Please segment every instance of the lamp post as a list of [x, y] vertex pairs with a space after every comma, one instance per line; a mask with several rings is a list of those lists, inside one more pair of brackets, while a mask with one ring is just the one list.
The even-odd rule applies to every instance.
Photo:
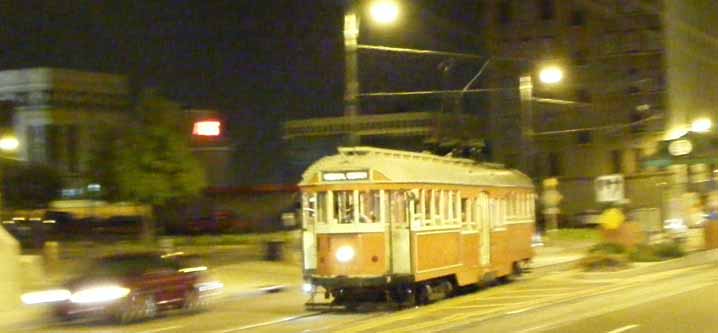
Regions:
[[[358, 1], [349, 1], [344, 18], [344, 28], [343, 32], [344, 42], [345, 64], [344, 116], [348, 119], [350, 125], [349, 132], [345, 143], [350, 146], [357, 146], [360, 142], [359, 136], [356, 132], [355, 122], [359, 112], [360, 105], [359, 96], [360, 86], [358, 76], [358, 42], [360, 27], [360, 21]], [[393, 1], [385, 0], [380, 1], [374, 1], [369, 8], [372, 19], [378, 23], [383, 24], [389, 24], [395, 21], [398, 15], [398, 6]]]
[[[533, 165], [533, 156], [531, 156], [533, 151], [533, 102], [532, 104], [533, 86], [532, 76], [530, 73], [520, 76], [519, 81], [520, 107], [521, 117], [521, 132], [522, 136], [521, 149], [521, 167], [523, 171], [530, 175], [534, 174]], [[558, 84], [563, 78], [563, 72], [559, 67], [553, 66], [549, 66], [541, 69], [538, 74], [540, 82], [547, 84]]]

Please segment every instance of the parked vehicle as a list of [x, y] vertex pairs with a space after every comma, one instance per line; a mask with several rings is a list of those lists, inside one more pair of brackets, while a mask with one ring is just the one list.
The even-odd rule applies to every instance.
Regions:
[[79, 318], [109, 318], [124, 323], [155, 317], [159, 312], [175, 309], [183, 309], [187, 311], [193, 311], [201, 309], [209, 299], [221, 290], [222, 284], [211, 279], [207, 272], [207, 267], [199, 264], [191, 257], [182, 255], [148, 252], [144, 253], [122, 254], [103, 257], [96, 260], [76, 278], [67, 282], [63, 288], [25, 294], [21, 297], [25, 304], [49, 304], [59, 318], [67, 320]]

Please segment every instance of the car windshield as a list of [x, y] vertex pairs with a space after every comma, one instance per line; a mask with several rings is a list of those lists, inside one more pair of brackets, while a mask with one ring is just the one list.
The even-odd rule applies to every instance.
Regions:
[[155, 268], [167, 268], [171, 267], [170, 262], [159, 257], [149, 256], [132, 256], [128, 257], [123, 257], [103, 258], [96, 261], [96, 262], [89, 266], [85, 273], [88, 276], [123, 276], [138, 275]]

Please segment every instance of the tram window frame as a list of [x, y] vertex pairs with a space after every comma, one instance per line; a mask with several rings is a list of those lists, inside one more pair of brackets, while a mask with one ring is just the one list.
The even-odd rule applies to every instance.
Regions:
[[432, 194], [431, 190], [421, 189], [421, 197], [420, 214], [418, 217], [420, 225], [424, 226], [431, 218], [432, 204], [431, 200]]
[[[332, 191], [331, 199], [333, 204], [331, 208], [333, 213], [332, 223], [341, 224], [351, 224], [356, 222], [357, 209], [356, 200], [358, 199], [355, 190], [342, 190], [338, 191]], [[351, 212], [351, 215], [346, 213]]]
[[361, 191], [355, 191], [358, 198], [358, 214], [357, 218], [359, 223], [381, 223], [381, 195], [379, 190], [363, 190]]
[[311, 225], [316, 224], [317, 220], [317, 213], [315, 204], [316, 202], [316, 193], [308, 192], [304, 192], [302, 195], [302, 207], [304, 227], [308, 227]]
[[316, 213], [315, 221], [318, 223], [326, 224], [329, 219], [328, 213], [329, 207], [327, 207], [327, 200], [331, 195], [327, 192], [316, 192], [315, 195], [314, 209]]

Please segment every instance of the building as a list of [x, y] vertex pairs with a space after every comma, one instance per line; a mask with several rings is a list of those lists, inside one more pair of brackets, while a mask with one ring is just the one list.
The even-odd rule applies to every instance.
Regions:
[[283, 127], [283, 138], [286, 145], [288, 162], [285, 168], [285, 178], [290, 182], [298, 182], [304, 169], [319, 158], [336, 152], [336, 147], [344, 145], [347, 136], [352, 132], [359, 137], [359, 145], [415, 151], [420, 151], [443, 146], [449, 149], [463, 144], [474, 147], [483, 147], [483, 123], [479, 117], [464, 113], [438, 111], [429, 111], [393, 113], [317, 118], [287, 121]]
[[126, 77], [119, 75], [52, 68], [32, 68], [0, 71], [0, 101], [14, 106], [5, 111], [12, 112], [12, 126], [20, 144], [17, 154], [21, 160], [52, 165], [64, 174], [70, 188], [81, 189], [84, 185], [81, 177], [88, 167], [87, 160], [94, 128], [98, 122], [112, 122], [122, 118], [130, 105], [128, 82]]
[[[491, 139], [498, 148], [494, 157], [497, 161], [507, 163], [527, 156], [533, 163], [523, 168], [536, 179], [558, 177], [563, 191], [573, 198], [561, 206], [568, 215], [598, 207], [594, 199], [592, 180], [599, 175], [620, 173], [626, 175], [632, 207], [661, 206], [661, 195], [652, 179], [653, 171], [643, 168], [643, 159], [654, 152], [663, 136], [666, 103], [665, 28], [662, 20], [663, 4], [661, 0], [619, 0], [573, 1], [543, 0], [527, 1], [507, 0], [485, 0], [481, 26], [486, 33], [486, 49], [493, 60], [487, 85], [494, 87], [517, 87], [491, 96]], [[518, 88], [519, 77], [544, 64], [555, 64], [564, 69], [565, 79], [556, 86], [534, 84], [532, 107], [533, 115], [530, 125], [531, 149], [522, 149], [523, 117]]]
[[[128, 79], [122, 75], [53, 68], [31, 68], [0, 71], [0, 111], [5, 112], [20, 143], [17, 153], [18, 158], [25, 161], [51, 165], [63, 174], [67, 185], [63, 192], [63, 197], [83, 197], [87, 185], [84, 176], [89, 169], [88, 160], [96, 124], [117, 122], [127, 118], [132, 106]], [[188, 125], [187, 139], [194, 154], [207, 171], [209, 185], [215, 187], [231, 186], [233, 180], [230, 168], [231, 145], [223, 126], [225, 122], [216, 110], [184, 110]], [[192, 125], [199, 120], [218, 120], [221, 126], [219, 136], [192, 135]]]

